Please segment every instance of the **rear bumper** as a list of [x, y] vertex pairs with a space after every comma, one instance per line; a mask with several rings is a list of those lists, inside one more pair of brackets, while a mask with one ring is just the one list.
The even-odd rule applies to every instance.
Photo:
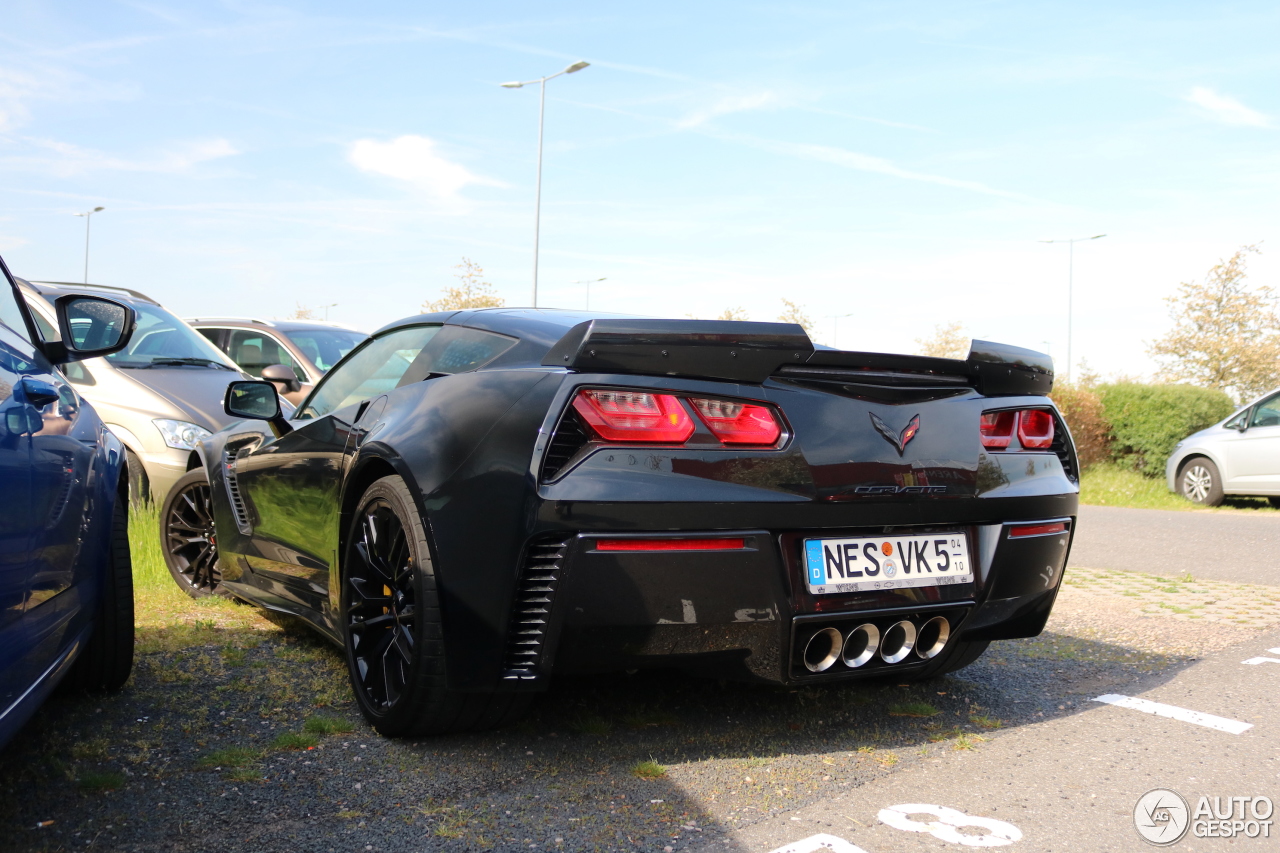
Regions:
[[[655, 666], [676, 666], [729, 677], [788, 684], [882, 675], [886, 667], [904, 671], [924, 667], [928, 658], [912, 650], [891, 665], [881, 654], [854, 666], [839, 660], [817, 672], [805, 665], [804, 650], [815, 634], [833, 627], [845, 639], [858, 625], [871, 624], [882, 634], [903, 619], [919, 629], [936, 616], [945, 618], [949, 642], [1034, 636], [1043, 629], [1061, 581], [1074, 527], [1074, 494], [1070, 513], [1017, 519], [1018, 526], [1047, 519], [1064, 523], [1063, 533], [1010, 539], [1011, 522], [895, 526], [897, 533], [963, 531], [976, 569], [974, 583], [821, 596], [810, 595], [804, 583], [800, 552], [805, 538], [881, 534], [885, 527], [778, 531], [763, 529], [650, 533], [576, 532], [544, 537], [536, 542], [522, 570], [507, 641], [503, 678], [509, 682], [536, 682], [553, 673], [582, 673]], [[603, 551], [597, 541], [614, 535], [641, 539], [672, 536], [741, 538], [743, 547], [706, 551]]]

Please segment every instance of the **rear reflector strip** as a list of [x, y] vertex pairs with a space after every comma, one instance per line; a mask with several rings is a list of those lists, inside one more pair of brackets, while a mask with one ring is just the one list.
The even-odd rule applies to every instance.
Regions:
[[1066, 529], [1066, 523], [1046, 523], [1041, 524], [1010, 527], [1008, 535], [1008, 539], [1026, 538], [1059, 534], [1064, 533]]
[[692, 551], [739, 550], [745, 548], [745, 540], [740, 538], [696, 539], [686, 538], [684, 539], [601, 539], [596, 541], [596, 550], [603, 551]]

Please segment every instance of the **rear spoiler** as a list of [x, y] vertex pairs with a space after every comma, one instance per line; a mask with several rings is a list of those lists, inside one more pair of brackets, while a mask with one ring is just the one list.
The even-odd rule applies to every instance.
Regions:
[[798, 324], [730, 321], [639, 319], [596, 319], [573, 326], [549, 351], [542, 364], [582, 371], [636, 373], [655, 375], [679, 375], [762, 384], [782, 363], [801, 364], [814, 353], [814, 345]]
[[942, 385], [970, 385], [985, 395], [1047, 394], [1052, 389], [1053, 367], [1051, 357], [1031, 350], [975, 339], [965, 360], [894, 354], [851, 352], [827, 349], [816, 350], [801, 326], [795, 324], [732, 321], [634, 319], [594, 319], [574, 326], [549, 351], [541, 364], [588, 372], [675, 375], [761, 384], [771, 376], [874, 383], [887, 371]]

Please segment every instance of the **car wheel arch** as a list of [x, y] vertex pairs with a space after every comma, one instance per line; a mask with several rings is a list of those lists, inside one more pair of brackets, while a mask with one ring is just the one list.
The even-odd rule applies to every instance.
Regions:
[[387, 476], [399, 476], [405, 483], [411, 494], [430, 541], [430, 524], [423, 510], [422, 496], [416, 482], [404, 460], [380, 446], [364, 447], [353, 465], [344, 485], [340, 505], [338, 536], [338, 558], [340, 563], [347, 546], [347, 538], [360, 498], [374, 482]]

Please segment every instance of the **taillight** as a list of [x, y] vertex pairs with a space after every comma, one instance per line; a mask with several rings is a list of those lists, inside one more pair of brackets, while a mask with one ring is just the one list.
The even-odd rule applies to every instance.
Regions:
[[990, 412], [982, 414], [980, 422], [980, 431], [982, 444], [985, 449], [999, 450], [1006, 449], [1009, 445], [1013, 436], [1016, 417], [1016, 413], [1011, 410], [1001, 412]]
[[742, 550], [745, 546], [745, 540], [741, 538], [703, 538], [699, 539], [681, 538], [669, 538], [665, 539], [601, 539], [596, 541], [596, 550], [603, 551], [698, 551], [721, 550]]
[[1015, 433], [1022, 450], [1043, 450], [1052, 447], [1054, 435], [1054, 417], [1050, 411], [1041, 409], [1025, 409], [983, 413], [980, 420], [980, 434], [984, 448], [992, 450], [1008, 450]]
[[782, 432], [781, 425], [772, 409], [766, 406], [707, 398], [689, 398], [705, 424], [724, 444], [743, 445], [763, 445], [770, 446], [776, 443]]
[[695, 428], [692, 420], [676, 396], [672, 395], [610, 390], [582, 390], [574, 400], [573, 405], [576, 411], [604, 440], [614, 442], [683, 443], [692, 435]]
[[1018, 416], [1017, 436], [1020, 443], [1024, 449], [1046, 449], [1051, 446], [1054, 435], [1054, 419], [1050, 412], [1045, 410], [1033, 409], [1019, 411]]

